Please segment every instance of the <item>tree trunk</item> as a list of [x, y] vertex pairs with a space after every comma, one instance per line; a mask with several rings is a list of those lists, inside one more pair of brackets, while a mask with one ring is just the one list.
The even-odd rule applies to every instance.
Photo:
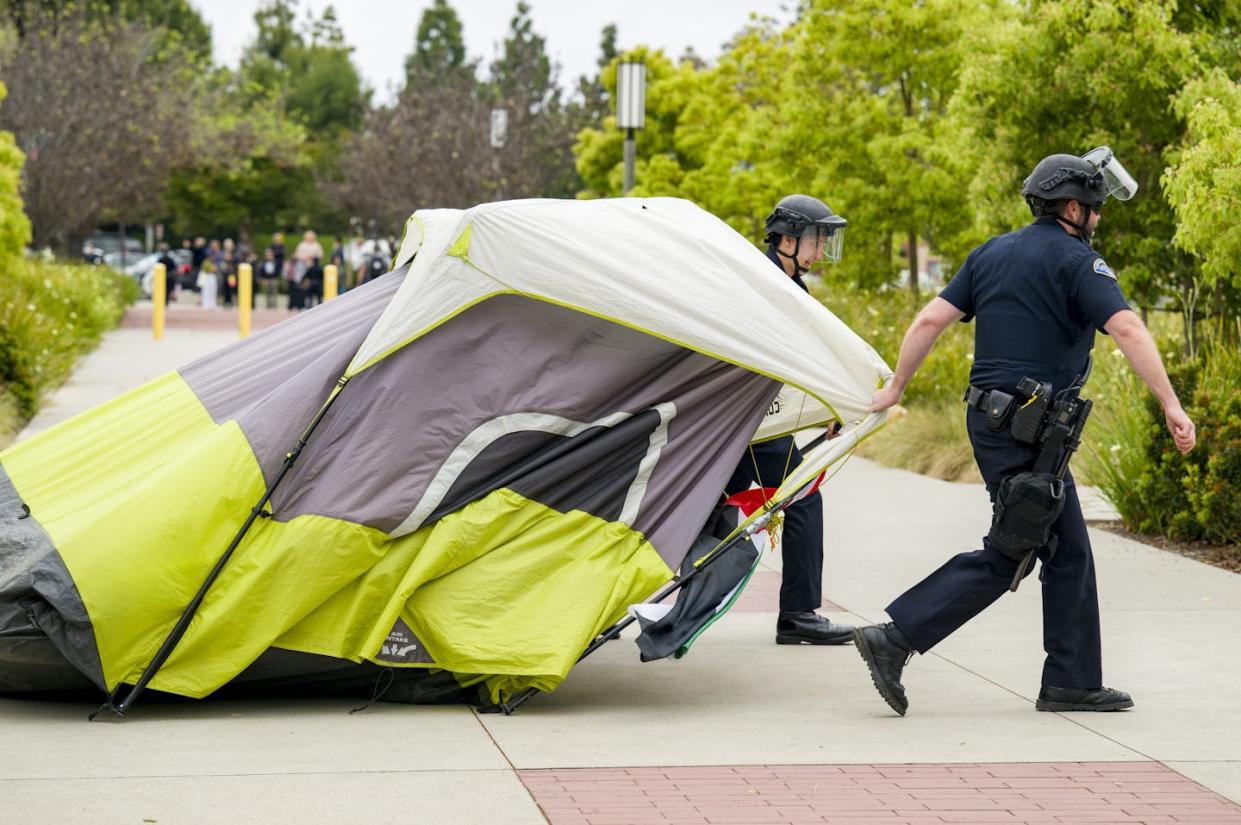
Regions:
[[912, 297], [915, 304], [919, 303], [920, 297], [920, 292], [918, 278], [918, 265], [917, 234], [916, 230], [911, 228], [908, 232], [908, 245], [909, 285]]

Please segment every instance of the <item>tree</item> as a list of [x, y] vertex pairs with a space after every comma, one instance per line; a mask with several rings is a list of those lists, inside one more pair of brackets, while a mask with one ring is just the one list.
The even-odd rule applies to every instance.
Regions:
[[[1177, 220], [1174, 244], [1200, 261], [1202, 286], [1206, 288], [1215, 312], [1233, 321], [1220, 326], [1236, 334], [1235, 320], [1241, 315], [1241, 208], [1241, 85], [1217, 67], [1191, 82], [1175, 97], [1175, 113], [1188, 124], [1181, 144], [1168, 155], [1174, 162], [1165, 172], [1161, 181]], [[1194, 343], [1192, 305], [1189, 322], [1191, 350]]]
[[[930, 0], [912, 4], [898, 0], [815, 0], [805, 12], [794, 47], [790, 93], [782, 100], [781, 114], [788, 127], [777, 149], [787, 157], [811, 157], [830, 173], [831, 193], [881, 249], [893, 235], [904, 239], [911, 295], [918, 302], [918, 240], [934, 244], [969, 221], [959, 206], [959, 189], [940, 152], [947, 106], [954, 93], [965, 50], [960, 45], [967, 33], [985, 23], [1002, 23], [1006, 6], [982, 0]], [[875, 256], [891, 272], [889, 255]]]
[[[635, 135], [636, 151], [634, 195], [676, 194], [684, 169], [677, 153], [676, 132], [692, 96], [685, 93], [685, 88], [697, 74], [692, 66], [676, 67], [662, 51], [640, 46], [624, 53], [602, 71], [600, 79], [607, 98], [616, 99], [618, 65], [621, 60], [644, 62], [646, 75], [646, 126]], [[581, 197], [615, 197], [622, 193], [624, 135], [616, 126], [615, 114], [605, 115], [599, 128], [590, 127], [579, 132], [574, 149], [577, 171], [586, 188]]]
[[[21, 175], [24, 158], [11, 133], [0, 131], [0, 260], [6, 268], [20, 255], [23, 247], [30, 240], [31, 226], [24, 212], [20, 191]], [[0, 82], [0, 107], [7, 95], [4, 85]]]
[[493, 197], [567, 196], [573, 192], [574, 183], [572, 155], [572, 120], [562, 100], [555, 69], [546, 53], [545, 38], [534, 31], [529, 5], [519, 1], [499, 57], [492, 63], [486, 94], [491, 106], [506, 109], [508, 123], [505, 144], [497, 150]]
[[319, 17], [308, 16], [299, 24], [297, 0], [269, 0], [254, 13], [257, 33], [239, 67], [240, 81], [236, 89], [247, 109], [271, 109], [301, 125], [315, 185], [303, 186], [301, 170], [289, 182], [297, 181], [296, 189], [287, 192], [287, 204], [296, 204], [296, 210], [282, 213], [294, 223], [313, 225], [321, 230], [344, 226], [346, 215], [326, 194], [341, 177], [341, 148], [364, 122], [371, 92], [364, 87], [332, 6], [327, 6]]
[[253, 248], [256, 230], [299, 224], [307, 205], [317, 198], [310, 151], [304, 127], [283, 117], [276, 105], [245, 106], [242, 97], [236, 93], [237, 78], [224, 70], [203, 97], [213, 116], [202, 120], [195, 135], [193, 159], [172, 174], [167, 201], [172, 224], [178, 234], [187, 235], [237, 229], [240, 242]]
[[1055, 152], [1083, 153], [1098, 145], [1109, 145], [1139, 183], [1140, 191], [1131, 202], [1106, 204], [1094, 243], [1118, 272], [1128, 294], [1144, 306], [1153, 306], [1161, 294], [1187, 295], [1194, 282], [1196, 265], [1189, 255], [1168, 242], [1176, 234], [1176, 217], [1159, 184], [1170, 150], [1177, 146], [1186, 126], [1168, 107], [1172, 98], [1201, 69], [1194, 36], [1175, 27], [1172, 0], [1065, 0], [1038, 3], [1014, 25], [984, 29], [985, 45], [972, 50], [952, 109], [961, 180], [974, 180], [968, 197], [978, 220], [959, 240], [962, 247], [1031, 220], [1018, 194], [1022, 182], [1040, 159]]
[[361, 123], [369, 98], [351, 58], [352, 49], [345, 44], [333, 7], [327, 6], [318, 20], [311, 19], [300, 29], [296, 24], [297, 0], [271, 0], [255, 12], [254, 18], [258, 31], [255, 40], [242, 59], [240, 70], [249, 103], [274, 102], [309, 129], [312, 139], [333, 144], [340, 132], [356, 129]]
[[[762, 239], [762, 220], [779, 197], [792, 191], [812, 191], [814, 157], [786, 159], [771, 151], [771, 142], [786, 125], [779, 120], [778, 104], [784, 97], [792, 29], [778, 26], [771, 19], [757, 19], [736, 35], [714, 67], [704, 68], [689, 59], [675, 64], [661, 52], [639, 47], [625, 54], [626, 59], [641, 59], [647, 67], [647, 127], [636, 135], [635, 195], [675, 195], [689, 198], [720, 217], [756, 243]], [[599, 127], [581, 130], [575, 149], [579, 173], [586, 187], [581, 196], [618, 196], [622, 180], [622, 134], [615, 127], [615, 116], [608, 115]], [[616, 89], [616, 63], [602, 73], [601, 81], [609, 95]], [[806, 178], [797, 186], [798, 174]]]
[[49, 20], [86, 16], [105, 21], [111, 18], [119, 18], [149, 28], [163, 29], [163, 36], [172, 40], [181, 48], [204, 62], [210, 60], [212, 45], [210, 28], [195, 8], [186, 0], [37, 0], [4, 0], [2, 8], [20, 36], [24, 37], [28, 18], [37, 21], [36, 27], [45, 27]]
[[26, 158], [22, 184], [36, 246], [51, 246], [68, 255], [72, 242], [104, 218], [137, 222], [158, 216], [161, 195], [170, 170], [184, 158], [189, 144], [184, 112], [191, 111], [197, 64], [178, 59], [176, 50], [163, 41], [160, 31], [120, 19], [100, 19], [83, 13], [63, 14], [33, 10], [23, 20], [24, 35], [7, 37], [0, 44], [0, 73], [8, 83], [11, 98], [0, 111], [0, 127], [12, 131]]
[[456, 11], [444, 0], [436, 1], [422, 13], [416, 34], [414, 50], [405, 60], [405, 69], [407, 82], [419, 81], [449, 74], [456, 74], [468, 69], [473, 74], [473, 66], [467, 64], [462, 25]]
[[439, 207], [464, 208], [489, 199], [491, 177], [489, 166], [481, 161], [491, 153], [487, 144], [488, 110], [470, 83], [464, 77], [442, 84], [408, 83], [392, 106], [374, 109], [369, 113], [362, 129], [343, 145], [340, 179], [327, 187], [330, 195], [347, 213], [377, 227], [384, 234], [398, 234], [410, 214], [420, 208]]

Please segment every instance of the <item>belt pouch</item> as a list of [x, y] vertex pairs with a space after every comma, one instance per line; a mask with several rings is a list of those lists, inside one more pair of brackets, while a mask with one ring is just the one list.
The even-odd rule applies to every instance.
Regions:
[[986, 422], [989, 429], [993, 431], [999, 431], [1004, 428], [1013, 409], [1014, 396], [997, 390], [991, 390], [985, 406]]

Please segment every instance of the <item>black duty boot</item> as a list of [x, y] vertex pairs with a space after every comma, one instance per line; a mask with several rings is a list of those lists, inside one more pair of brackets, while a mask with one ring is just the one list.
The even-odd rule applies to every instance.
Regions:
[[901, 716], [905, 715], [908, 704], [900, 679], [904, 667], [914, 652], [905, 637], [895, 625], [889, 623], [882, 625], [874, 625], [857, 628], [853, 631], [853, 638], [859, 653], [869, 668], [873, 683], [886, 703]]
[[832, 622], [811, 610], [801, 612], [780, 612], [777, 620], [776, 640], [777, 644], [841, 645], [849, 643], [853, 637], [853, 630], [851, 626]]
[[1083, 689], [1062, 688], [1043, 686], [1036, 703], [1036, 710], [1056, 712], [1087, 711], [1107, 712], [1129, 709], [1135, 705], [1128, 693], [1109, 688]]

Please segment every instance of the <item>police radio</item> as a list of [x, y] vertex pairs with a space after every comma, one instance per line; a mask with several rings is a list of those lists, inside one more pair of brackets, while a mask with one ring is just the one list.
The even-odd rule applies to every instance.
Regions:
[[1051, 401], [1052, 385], [1048, 383], [1025, 377], [1017, 384], [1017, 392], [1028, 399], [1013, 414], [1010, 427], [1012, 436], [1018, 441], [1027, 444], [1037, 444], [1043, 427]]

